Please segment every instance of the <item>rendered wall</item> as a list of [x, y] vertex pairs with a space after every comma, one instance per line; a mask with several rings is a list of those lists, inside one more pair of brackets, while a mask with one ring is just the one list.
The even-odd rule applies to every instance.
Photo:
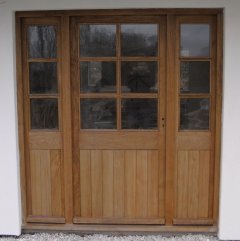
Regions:
[[16, 79], [15, 64], [15, 25], [14, 12], [24, 10], [47, 10], [78, 9], [123, 8], [225, 8], [224, 23], [224, 82], [223, 105], [223, 121], [222, 144], [221, 173], [220, 212], [219, 237], [222, 239], [240, 240], [240, 190], [239, 186], [240, 182], [240, 154], [239, 150], [240, 146], [240, 79], [239, 75], [240, 63], [240, 0], [137, 0], [40, 0], [0, 0], [0, 234], [19, 235], [21, 228], [21, 215], [19, 165], [18, 132], [17, 121]]

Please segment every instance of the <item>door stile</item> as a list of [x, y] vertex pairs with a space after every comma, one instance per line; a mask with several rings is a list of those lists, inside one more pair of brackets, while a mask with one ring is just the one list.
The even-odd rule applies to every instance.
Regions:
[[159, 172], [165, 177], [159, 178], [159, 182], [160, 190], [164, 189], [165, 191], [161, 193], [159, 190], [159, 215], [161, 216], [163, 215], [166, 220], [165, 214], [166, 216], [165, 207], [165, 203], [164, 201], [166, 197], [166, 172], [165, 174], [166, 166], [166, 113], [167, 81], [167, 74], [166, 70], [167, 64], [166, 65], [167, 55], [167, 15], [165, 15], [160, 17], [161, 24], [159, 24], [159, 62], [158, 66], [159, 74], [159, 96], [158, 100], [159, 108], [159, 124], [160, 134], [159, 149], [160, 151], [158, 163], [159, 163]]
[[80, 216], [81, 211], [80, 202], [78, 201], [80, 197], [80, 172], [79, 174], [80, 167], [80, 163], [79, 142], [79, 128], [80, 130], [79, 101], [80, 101], [79, 94], [80, 87], [79, 84], [79, 77], [78, 70], [79, 66], [78, 55], [79, 50], [78, 45], [79, 41], [78, 34], [78, 30], [76, 20], [73, 16], [70, 25], [70, 38], [71, 46], [70, 51], [71, 59], [70, 64], [71, 62], [71, 79], [72, 101], [72, 129], [73, 137], [72, 135], [73, 145], [72, 144], [73, 152], [72, 160], [73, 184], [73, 188], [74, 192], [73, 197], [73, 211], [74, 215]]
[[174, 176], [176, 165], [176, 143], [177, 121], [177, 90], [176, 79], [177, 74], [176, 69], [176, 41], [178, 41], [176, 38], [176, 19], [175, 15], [168, 14], [167, 17], [167, 69], [167, 74], [166, 72], [167, 80], [166, 87], [167, 91], [166, 102], [166, 170], [165, 168], [166, 176], [166, 185], [165, 187], [166, 197], [165, 201], [166, 225], [173, 225], [174, 209]]
[[70, 70], [70, 44], [69, 21], [69, 16], [62, 16], [61, 20], [62, 30], [62, 54], [61, 58], [62, 68], [61, 67], [62, 75], [62, 96], [63, 130], [63, 150], [64, 172], [64, 178], [63, 176], [64, 182], [65, 204], [64, 206], [66, 223], [72, 223], [73, 211], [72, 205], [73, 201], [73, 197], [72, 192], [73, 192], [72, 183], [72, 134], [71, 111], [71, 93]]
[[216, 45], [217, 43], [216, 50], [216, 94], [215, 92], [216, 98], [216, 110], [215, 116], [216, 114], [215, 127], [215, 136], [214, 145], [215, 149], [214, 156], [214, 186], [213, 207], [213, 223], [216, 227], [218, 225], [219, 207], [219, 192], [220, 174], [221, 144], [221, 126], [222, 104], [222, 94], [223, 90], [222, 81], [223, 76], [222, 72], [223, 68], [223, 13], [218, 13], [216, 19]]

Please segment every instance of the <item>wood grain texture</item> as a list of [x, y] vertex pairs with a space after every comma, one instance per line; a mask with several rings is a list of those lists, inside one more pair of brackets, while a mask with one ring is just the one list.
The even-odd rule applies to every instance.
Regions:
[[63, 182], [62, 177], [62, 168], [63, 170], [62, 162], [62, 158], [61, 151], [57, 150], [51, 150], [50, 153], [50, 157], [51, 161], [50, 165], [51, 165], [50, 169], [51, 173], [51, 202], [52, 206], [51, 211], [52, 216], [58, 217], [62, 217], [64, 215], [63, 210], [64, 197], [62, 196], [64, 195], [63, 190], [63, 185], [60, 184]]
[[187, 219], [195, 220], [198, 225], [197, 220], [207, 219], [207, 220], [211, 219], [208, 212], [209, 206], [209, 193], [210, 161], [210, 151], [178, 151], [178, 163], [176, 181], [178, 184], [176, 190], [176, 194], [177, 198], [175, 207], [176, 207], [175, 217], [179, 220], [186, 220], [186, 224], [189, 223]]
[[187, 218], [188, 216], [188, 153], [185, 151], [179, 151], [178, 154], [177, 176], [176, 184], [177, 183], [176, 189], [177, 195], [176, 193], [177, 199], [176, 198], [177, 205], [176, 209], [177, 213], [177, 217], [182, 218]]
[[60, 150], [32, 150], [30, 153], [31, 179], [32, 201], [32, 216], [44, 216], [45, 218], [50, 217], [63, 217], [63, 196], [62, 173], [62, 156]]
[[103, 214], [103, 177], [102, 156], [102, 152], [99, 150], [92, 150], [91, 153], [91, 181], [92, 201], [92, 216], [95, 217], [101, 217]]
[[199, 184], [198, 186], [199, 174], [198, 176], [199, 170], [199, 152], [197, 151], [189, 151], [188, 154], [188, 217], [197, 218], [198, 216], [198, 204], [199, 200], [198, 193], [199, 189], [198, 191]]
[[117, 217], [123, 217], [124, 215], [124, 211], [125, 207], [124, 203], [125, 197], [125, 185], [124, 187], [125, 180], [124, 182], [125, 172], [124, 153], [124, 151], [122, 151], [116, 150], [118, 151], [114, 151], [114, 216]]
[[125, 153], [125, 216], [128, 217], [134, 217], [135, 215], [135, 211], [136, 205], [135, 207], [136, 202], [136, 198], [135, 194], [136, 190], [136, 159], [137, 155], [136, 151], [132, 150], [131, 151], [127, 150]]
[[210, 174], [210, 155], [209, 151], [202, 151], [198, 154], [200, 155], [199, 158], [199, 184], [198, 182], [199, 187], [198, 188], [199, 192], [198, 197], [199, 195], [198, 213], [198, 216], [201, 218], [207, 218], [209, 215], [208, 209], [209, 205], [209, 188], [210, 182], [209, 184]]
[[147, 217], [148, 201], [148, 161], [149, 163], [148, 156], [148, 152], [146, 151], [137, 151], [137, 155], [136, 172], [136, 217]]
[[206, 133], [202, 132], [196, 132], [192, 131], [188, 133], [179, 133], [177, 139], [177, 143], [178, 147], [176, 147], [180, 150], [209, 150], [211, 147], [212, 136], [211, 133], [207, 132]]
[[72, 121], [71, 91], [70, 72], [70, 31], [69, 27], [70, 23], [70, 18], [67, 16], [63, 16], [61, 19], [61, 39], [58, 41], [61, 42], [61, 53], [62, 51], [61, 58], [61, 68], [59, 68], [61, 72], [61, 80], [62, 110], [62, 114], [63, 120], [62, 125], [63, 137], [63, 151], [64, 173], [64, 207], [66, 222], [68, 223], [72, 223], [73, 213], [73, 176], [72, 172], [73, 168], [72, 157]]
[[57, 132], [46, 132], [42, 131], [40, 132], [30, 132], [29, 135], [30, 148], [35, 150], [54, 149], [62, 149], [62, 137], [61, 133]]
[[147, 169], [147, 179], [148, 177], [147, 184], [147, 205], [147, 216], [152, 216], [152, 217], [160, 215], [160, 217], [162, 216], [160, 211], [159, 213], [159, 207], [163, 202], [164, 204], [164, 199], [160, 201], [160, 198], [159, 194], [161, 191], [161, 187], [159, 184], [159, 179], [163, 178], [162, 174], [163, 170], [160, 169], [159, 158], [158, 151], [148, 151], [147, 156], [148, 154]]
[[74, 223], [102, 223], [117, 223], [115, 224], [124, 223], [128, 224], [132, 222], [141, 224], [148, 223], [162, 224], [164, 217], [164, 213], [159, 211], [165, 202], [164, 198], [158, 198], [164, 196], [164, 187], [158, 184], [164, 170], [160, 168], [165, 165], [159, 163], [159, 151], [155, 150], [80, 150], [80, 196], [78, 200], [81, 207], [81, 212], [77, 212], [74, 217]]
[[102, 131], [81, 131], [79, 135], [79, 149], [96, 149], [111, 150], [109, 149], [118, 150], [124, 150], [129, 149], [127, 150], [146, 149], [158, 149], [160, 144], [159, 133], [155, 131], [151, 132], [141, 131], [129, 131], [125, 132], [107, 131], [106, 132]]
[[114, 214], [114, 188], [113, 190], [114, 184], [114, 155], [113, 151], [109, 150], [106, 150], [102, 152], [103, 172], [103, 217], [112, 217]]
[[88, 150], [81, 150], [80, 153], [80, 193], [81, 202], [80, 200], [81, 210], [81, 216], [83, 217], [87, 217], [91, 216], [92, 212], [92, 203], [91, 182], [92, 184], [91, 177], [91, 152]]

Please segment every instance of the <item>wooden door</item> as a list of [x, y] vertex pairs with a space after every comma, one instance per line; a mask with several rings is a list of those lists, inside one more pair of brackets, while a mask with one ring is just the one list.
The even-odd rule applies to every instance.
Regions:
[[73, 166], [74, 186], [74, 223], [102, 223], [125, 224], [164, 224], [164, 209], [165, 197], [164, 193], [165, 165], [165, 132], [164, 127], [165, 109], [165, 17], [152, 18], [143, 18], [139, 19], [135, 17], [118, 18], [114, 17], [102, 18], [79, 18], [72, 19], [72, 74], [72, 91], [74, 150]]
[[25, 150], [26, 187], [27, 205], [26, 209], [27, 215], [26, 220], [30, 222], [61, 223], [65, 222], [64, 211], [64, 194], [63, 163], [63, 149], [62, 132], [63, 128], [62, 115], [61, 66], [61, 29], [60, 18], [54, 17], [50, 18], [28, 18], [23, 21], [22, 36], [23, 86], [23, 104], [24, 108]]
[[176, 147], [175, 180], [175, 210], [173, 224], [180, 225], [211, 225], [215, 216], [213, 207], [214, 205], [214, 181], [216, 184], [216, 176], [213, 175], [217, 168], [217, 164], [214, 160], [215, 150], [214, 144], [216, 132], [216, 112], [217, 70], [217, 44], [216, 18], [212, 16], [181, 16], [176, 18], [176, 37], [179, 41], [176, 45], [175, 59], [176, 63], [176, 75], [175, 77], [178, 81], [176, 86], [177, 98], [176, 98], [178, 118], [176, 130]]
[[[78, 224], [140, 224], [138, 231], [150, 226], [156, 231], [176, 230], [195, 231], [199, 225], [206, 226], [200, 230], [211, 230], [211, 226], [217, 227], [218, 213], [219, 158], [220, 151], [222, 46], [221, 19], [222, 14], [217, 10], [156, 10], [119, 10], [19, 13], [17, 20], [18, 84], [19, 129], [21, 156], [21, 179], [23, 203], [23, 221], [25, 225], [52, 223], [57, 230], [60, 222], [63, 229], [83, 229], [88, 226]], [[137, 226], [130, 226], [134, 231]]]

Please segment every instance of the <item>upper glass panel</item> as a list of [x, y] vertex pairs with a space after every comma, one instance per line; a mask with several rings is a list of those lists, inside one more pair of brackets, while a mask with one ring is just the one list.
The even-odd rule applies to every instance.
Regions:
[[31, 58], [56, 58], [57, 56], [57, 43], [56, 26], [29, 26], [28, 29], [28, 57]]
[[182, 61], [180, 67], [180, 92], [183, 93], [209, 93], [210, 89], [210, 63], [206, 61]]
[[115, 62], [81, 62], [80, 65], [80, 89], [82, 93], [90, 92], [94, 93], [95, 92], [101, 92], [108, 93], [115, 92], [116, 90], [116, 66]]
[[158, 25], [156, 24], [122, 24], [121, 27], [121, 52], [122, 56], [157, 56], [158, 54]]
[[103, 24], [95, 25], [83, 24], [81, 25], [80, 26], [80, 56], [83, 57], [104, 57], [115, 56], [116, 54], [116, 25], [101, 25]]
[[210, 28], [209, 24], [181, 24], [180, 30], [181, 40], [180, 47], [181, 51], [180, 55], [183, 57], [200, 57], [198, 56], [205, 57], [209, 57], [210, 55]]
[[32, 94], [37, 93], [35, 94], [46, 93], [57, 93], [57, 63], [53, 62], [49, 63], [43, 63], [33, 62], [29, 64], [29, 75], [30, 89], [30, 93]]
[[121, 81], [122, 88], [122, 92], [148, 93], [149, 92], [157, 92], [158, 88], [157, 73], [157, 62], [144, 62], [132, 61], [130, 62], [122, 62], [121, 70], [121, 74], [122, 82]]

